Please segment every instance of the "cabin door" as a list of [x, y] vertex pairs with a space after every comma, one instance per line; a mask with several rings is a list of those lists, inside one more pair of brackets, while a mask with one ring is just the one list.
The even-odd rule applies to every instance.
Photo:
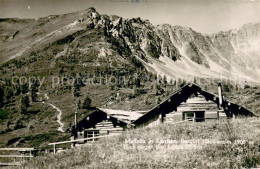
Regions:
[[195, 121], [198, 122], [204, 122], [205, 120], [205, 111], [199, 111], [195, 113]]

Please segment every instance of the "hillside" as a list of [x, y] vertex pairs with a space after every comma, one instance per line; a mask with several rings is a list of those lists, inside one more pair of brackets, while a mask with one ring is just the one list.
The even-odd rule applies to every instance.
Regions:
[[[247, 119], [239, 119], [228, 121], [216, 121], [201, 123], [190, 123], [168, 124], [164, 124], [150, 128], [146, 127], [125, 132], [121, 135], [113, 138], [100, 140], [99, 143], [91, 144], [54, 155], [50, 155], [43, 157], [38, 157], [24, 164], [22, 167], [43, 168], [49, 167], [54, 168], [68, 168], [72, 167], [81, 168], [107, 168], [255, 168], [260, 167], [259, 145], [260, 141], [260, 130], [259, 120], [254, 118]], [[181, 149], [186, 143], [187, 149]], [[149, 141], [153, 141], [153, 143], [148, 144]], [[197, 149], [193, 148], [197, 146]]]
[[[237, 86], [232, 79], [227, 82], [222, 82], [229, 88], [226, 95], [237, 103], [241, 101], [240, 97], [244, 97], [242, 105], [259, 114], [259, 62], [258, 57], [259, 51], [259, 23], [247, 24], [240, 28], [226, 32], [222, 32], [212, 35], [201, 34], [189, 28], [180, 26], [162, 25], [154, 26], [147, 20], [143, 20], [139, 18], [125, 19], [119, 16], [110, 16], [98, 13], [93, 7], [83, 11], [34, 19], [0, 18], [0, 138], [0, 146], [46, 146], [49, 141], [56, 141], [69, 139], [70, 134], [67, 129], [74, 123], [74, 114], [77, 110], [80, 120], [93, 111], [94, 107], [98, 107], [129, 110], [148, 110], [155, 106], [180, 87], [184, 85], [189, 81], [195, 82], [203, 87], [208, 86], [209, 91], [216, 92], [216, 83], [223, 78], [235, 78], [240, 82]], [[90, 108], [82, 108], [86, 96], [92, 100]], [[24, 99], [29, 100], [29, 104], [24, 107]], [[27, 81], [34, 80], [32, 85]], [[60, 124], [65, 132], [57, 131], [62, 128]], [[78, 82], [73, 84], [73, 79]], [[246, 85], [250, 87], [244, 89]]]
[[51, 16], [34, 20], [32, 19], [1, 19], [0, 25], [1, 47], [0, 45], [1, 56], [0, 61], [3, 62], [16, 58], [24, 57], [25, 61], [20, 61], [18, 65], [24, 65], [28, 59], [31, 65], [27, 67], [27, 71], [53, 69], [59, 67], [65, 63], [75, 63], [80, 67], [88, 67], [93, 60], [95, 65], [107, 65], [121, 67], [129, 64], [129, 58], [134, 58], [140, 60], [149, 71], [165, 75], [169, 78], [191, 78], [195, 77], [206, 78], [214, 78], [227, 77], [240, 82], [250, 81], [249, 82], [259, 83], [259, 42], [260, 23], [251, 23], [230, 31], [208, 35], [199, 33], [189, 28], [180, 26], [162, 25], [154, 26], [147, 20], [142, 20], [139, 18], [127, 19], [117, 16], [100, 15], [93, 7], [88, 10], [67, 14]]

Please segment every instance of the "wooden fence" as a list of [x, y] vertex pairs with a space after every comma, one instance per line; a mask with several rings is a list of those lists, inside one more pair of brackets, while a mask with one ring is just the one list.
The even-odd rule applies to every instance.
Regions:
[[[16, 151], [20, 152], [20, 156], [19, 154], [10, 154], [0, 155], [0, 158], [14, 158], [12, 159], [21, 158], [23, 161], [26, 158], [31, 158], [35, 157], [33, 153], [34, 152], [37, 150], [33, 148], [0, 148], [0, 151]], [[48, 145], [53, 145], [53, 153], [56, 154], [56, 145], [71, 143], [73, 143], [85, 141], [102, 138], [115, 136], [120, 134], [111, 134], [109, 135], [99, 136], [95, 137], [79, 139], [75, 140], [64, 141], [60, 142], [49, 143]], [[2, 163], [0, 161], [0, 166], [16, 166], [21, 164], [20, 162]]]
[[102, 138], [116, 136], [120, 134], [110, 134], [108, 135], [100, 136], [88, 138], [79, 139], [66, 141], [58, 142], [50, 143], [47, 145], [53, 145], [53, 153], [56, 154], [56, 145], [71, 143], [81, 142], [84, 141], [96, 139]]
[[[13, 158], [11, 159], [21, 158], [23, 160], [26, 158], [32, 158], [35, 156], [31, 153], [36, 150], [33, 148], [0, 148], [0, 151], [18, 151], [20, 154], [21, 155], [17, 154], [10, 154], [0, 155], [0, 158]], [[0, 161], [0, 166], [15, 166], [20, 165], [20, 162], [2, 163]]]

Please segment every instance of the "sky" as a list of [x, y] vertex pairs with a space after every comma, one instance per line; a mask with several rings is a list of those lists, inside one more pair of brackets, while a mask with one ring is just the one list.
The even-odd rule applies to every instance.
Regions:
[[162, 24], [180, 25], [190, 27], [196, 31], [208, 34], [220, 31], [224, 31], [242, 26], [244, 24], [252, 22], [260, 22], [260, 0], [0, 0], [0, 18], [8, 18], [12, 17], [19, 18], [36, 18], [51, 15], [68, 13], [83, 10], [93, 6], [101, 14], [118, 15], [127, 18], [139, 17], [143, 19], [147, 19], [155, 25]]

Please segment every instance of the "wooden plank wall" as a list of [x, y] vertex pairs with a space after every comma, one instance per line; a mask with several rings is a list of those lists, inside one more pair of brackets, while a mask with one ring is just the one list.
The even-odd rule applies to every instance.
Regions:
[[216, 111], [216, 112], [218, 111], [218, 107], [216, 103], [212, 101], [208, 100], [205, 99], [205, 97], [199, 94], [198, 96], [192, 96], [185, 102], [181, 103], [179, 107], [177, 109], [178, 112], [180, 112], [192, 110], [197, 110]]
[[[214, 101], [208, 100], [202, 95], [201, 94], [197, 94], [197, 96], [193, 95], [186, 100], [187, 101], [182, 103], [177, 107], [177, 111], [170, 112], [170, 113], [165, 115], [164, 121], [167, 123], [174, 123], [183, 120], [183, 112], [188, 111], [205, 111], [205, 120], [215, 119], [219, 119], [218, 106]], [[226, 116], [225, 113], [222, 113], [221, 116]]]
[[152, 122], [157, 120], [161, 114], [163, 118], [164, 116], [170, 112], [175, 111], [177, 111], [177, 108], [182, 102], [187, 100], [192, 93], [193, 95], [196, 91], [196, 87], [195, 89], [194, 86], [191, 86], [187, 85], [182, 88], [176, 91], [173, 95], [168, 98], [163, 102], [160, 104], [156, 106], [148, 112], [132, 123], [137, 127], [138, 126], [143, 126], [148, 124]]
[[100, 122], [95, 125], [95, 127], [86, 129], [82, 132], [84, 132], [84, 137], [88, 136], [87, 135], [87, 132], [94, 131], [98, 131], [100, 136], [102, 135], [115, 134], [121, 134], [124, 130], [124, 128], [117, 125], [118, 126], [114, 126], [114, 125], [111, 121], [107, 120], [104, 120]]
[[123, 128], [119, 126], [115, 126], [115, 128], [112, 122], [107, 120], [105, 120], [101, 122], [96, 124], [95, 127], [97, 128], [94, 128], [100, 131], [100, 135], [102, 133], [106, 134], [104, 133], [111, 134], [115, 134], [122, 133], [124, 129]]

